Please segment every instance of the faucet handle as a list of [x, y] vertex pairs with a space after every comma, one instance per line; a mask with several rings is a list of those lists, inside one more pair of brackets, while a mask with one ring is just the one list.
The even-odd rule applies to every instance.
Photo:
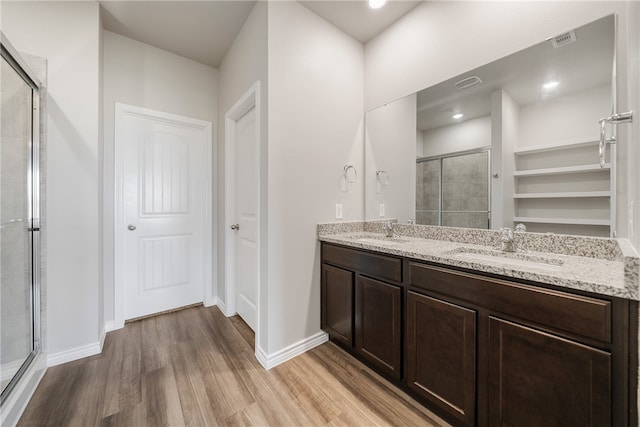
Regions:
[[527, 229], [526, 225], [522, 223], [518, 223], [515, 228], [515, 231], [518, 232], [526, 232], [527, 230]]
[[501, 229], [500, 227], [501, 235], [501, 240], [504, 242], [511, 242], [513, 239], [513, 230], [508, 227], [502, 227]]
[[386, 235], [386, 237], [393, 237], [394, 233], [393, 226], [393, 222], [391, 221], [385, 221], [384, 224], [384, 228]]

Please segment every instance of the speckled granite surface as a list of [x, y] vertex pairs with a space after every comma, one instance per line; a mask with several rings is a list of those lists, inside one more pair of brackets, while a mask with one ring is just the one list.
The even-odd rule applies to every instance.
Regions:
[[639, 285], [640, 258], [631, 245], [625, 239], [613, 239], [531, 233], [517, 233], [518, 243], [524, 250], [515, 254], [506, 254], [498, 250], [500, 231], [394, 224], [396, 235], [393, 239], [385, 239], [382, 234], [383, 221], [318, 224], [318, 240], [422, 260], [553, 285], [636, 300], [640, 300]]

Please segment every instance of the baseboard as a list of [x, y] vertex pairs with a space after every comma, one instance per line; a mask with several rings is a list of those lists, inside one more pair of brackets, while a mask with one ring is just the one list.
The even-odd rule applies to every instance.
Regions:
[[106, 329], [106, 324], [105, 326], [104, 324], [99, 337], [99, 346], [100, 350], [99, 352], [101, 353], [104, 346], [104, 342], [106, 337], [107, 332]]
[[224, 301], [223, 301], [218, 297], [216, 297], [216, 305], [226, 317], [230, 317], [230, 314], [227, 313], [227, 307]]
[[268, 370], [285, 362], [328, 341], [328, 335], [324, 332], [321, 331], [313, 335], [289, 346], [272, 354], [268, 354], [259, 346], [257, 347], [255, 355], [257, 359], [264, 368]]
[[117, 329], [115, 326], [115, 322], [114, 320], [110, 320], [110, 321], [105, 322], [104, 327], [105, 332], [107, 333]]
[[34, 360], [29, 368], [25, 372], [22, 378], [3, 403], [0, 412], [0, 426], [14, 427], [17, 424], [31, 398], [42, 378], [46, 370], [45, 361], [45, 355], [39, 354]]
[[101, 353], [102, 350], [101, 341], [64, 351], [47, 355], [47, 366], [50, 367], [69, 362]]

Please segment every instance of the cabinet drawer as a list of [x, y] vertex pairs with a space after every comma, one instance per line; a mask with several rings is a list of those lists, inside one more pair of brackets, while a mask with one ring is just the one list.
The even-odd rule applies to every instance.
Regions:
[[391, 281], [402, 282], [402, 260], [398, 258], [370, 253], [338, 246], [324, 244], [322, 253], [323, 263], [325, 263], [360, 272], [369, 276]]
[[433, 266], [410, 262], [410, 287], [428, 290], [459, 299], [487, 309], [534, 322], [541, 325], [587, 338], [594, 339], [611, 344], [611, 301], [575, 295], [563, 292], [460, 272]]

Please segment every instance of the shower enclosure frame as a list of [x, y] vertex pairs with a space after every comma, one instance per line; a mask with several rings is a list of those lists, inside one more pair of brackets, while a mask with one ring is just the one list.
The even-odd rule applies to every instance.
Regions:
[[41, 251], [40, 244], [41, 237], [40, 232], [40, 170], [41, 94], [43, 86], [40, 80], [33, 72], [21, 56], [13, 47], [0, 31], [0, 54], [31, 89], [31, 131], [28, 150], [30, 154], [28, 165], [27, 191], [28, 195], [28, 219], [29, 223], [28, 230], [31, 234], [31, 291], [32, 349], [18, 370], [0, 394], [0, 406], [4, 406], [12, 392], [29, 369], [38, 355], [42, 352], [41, 321], [41, 306], [40, 255]]

